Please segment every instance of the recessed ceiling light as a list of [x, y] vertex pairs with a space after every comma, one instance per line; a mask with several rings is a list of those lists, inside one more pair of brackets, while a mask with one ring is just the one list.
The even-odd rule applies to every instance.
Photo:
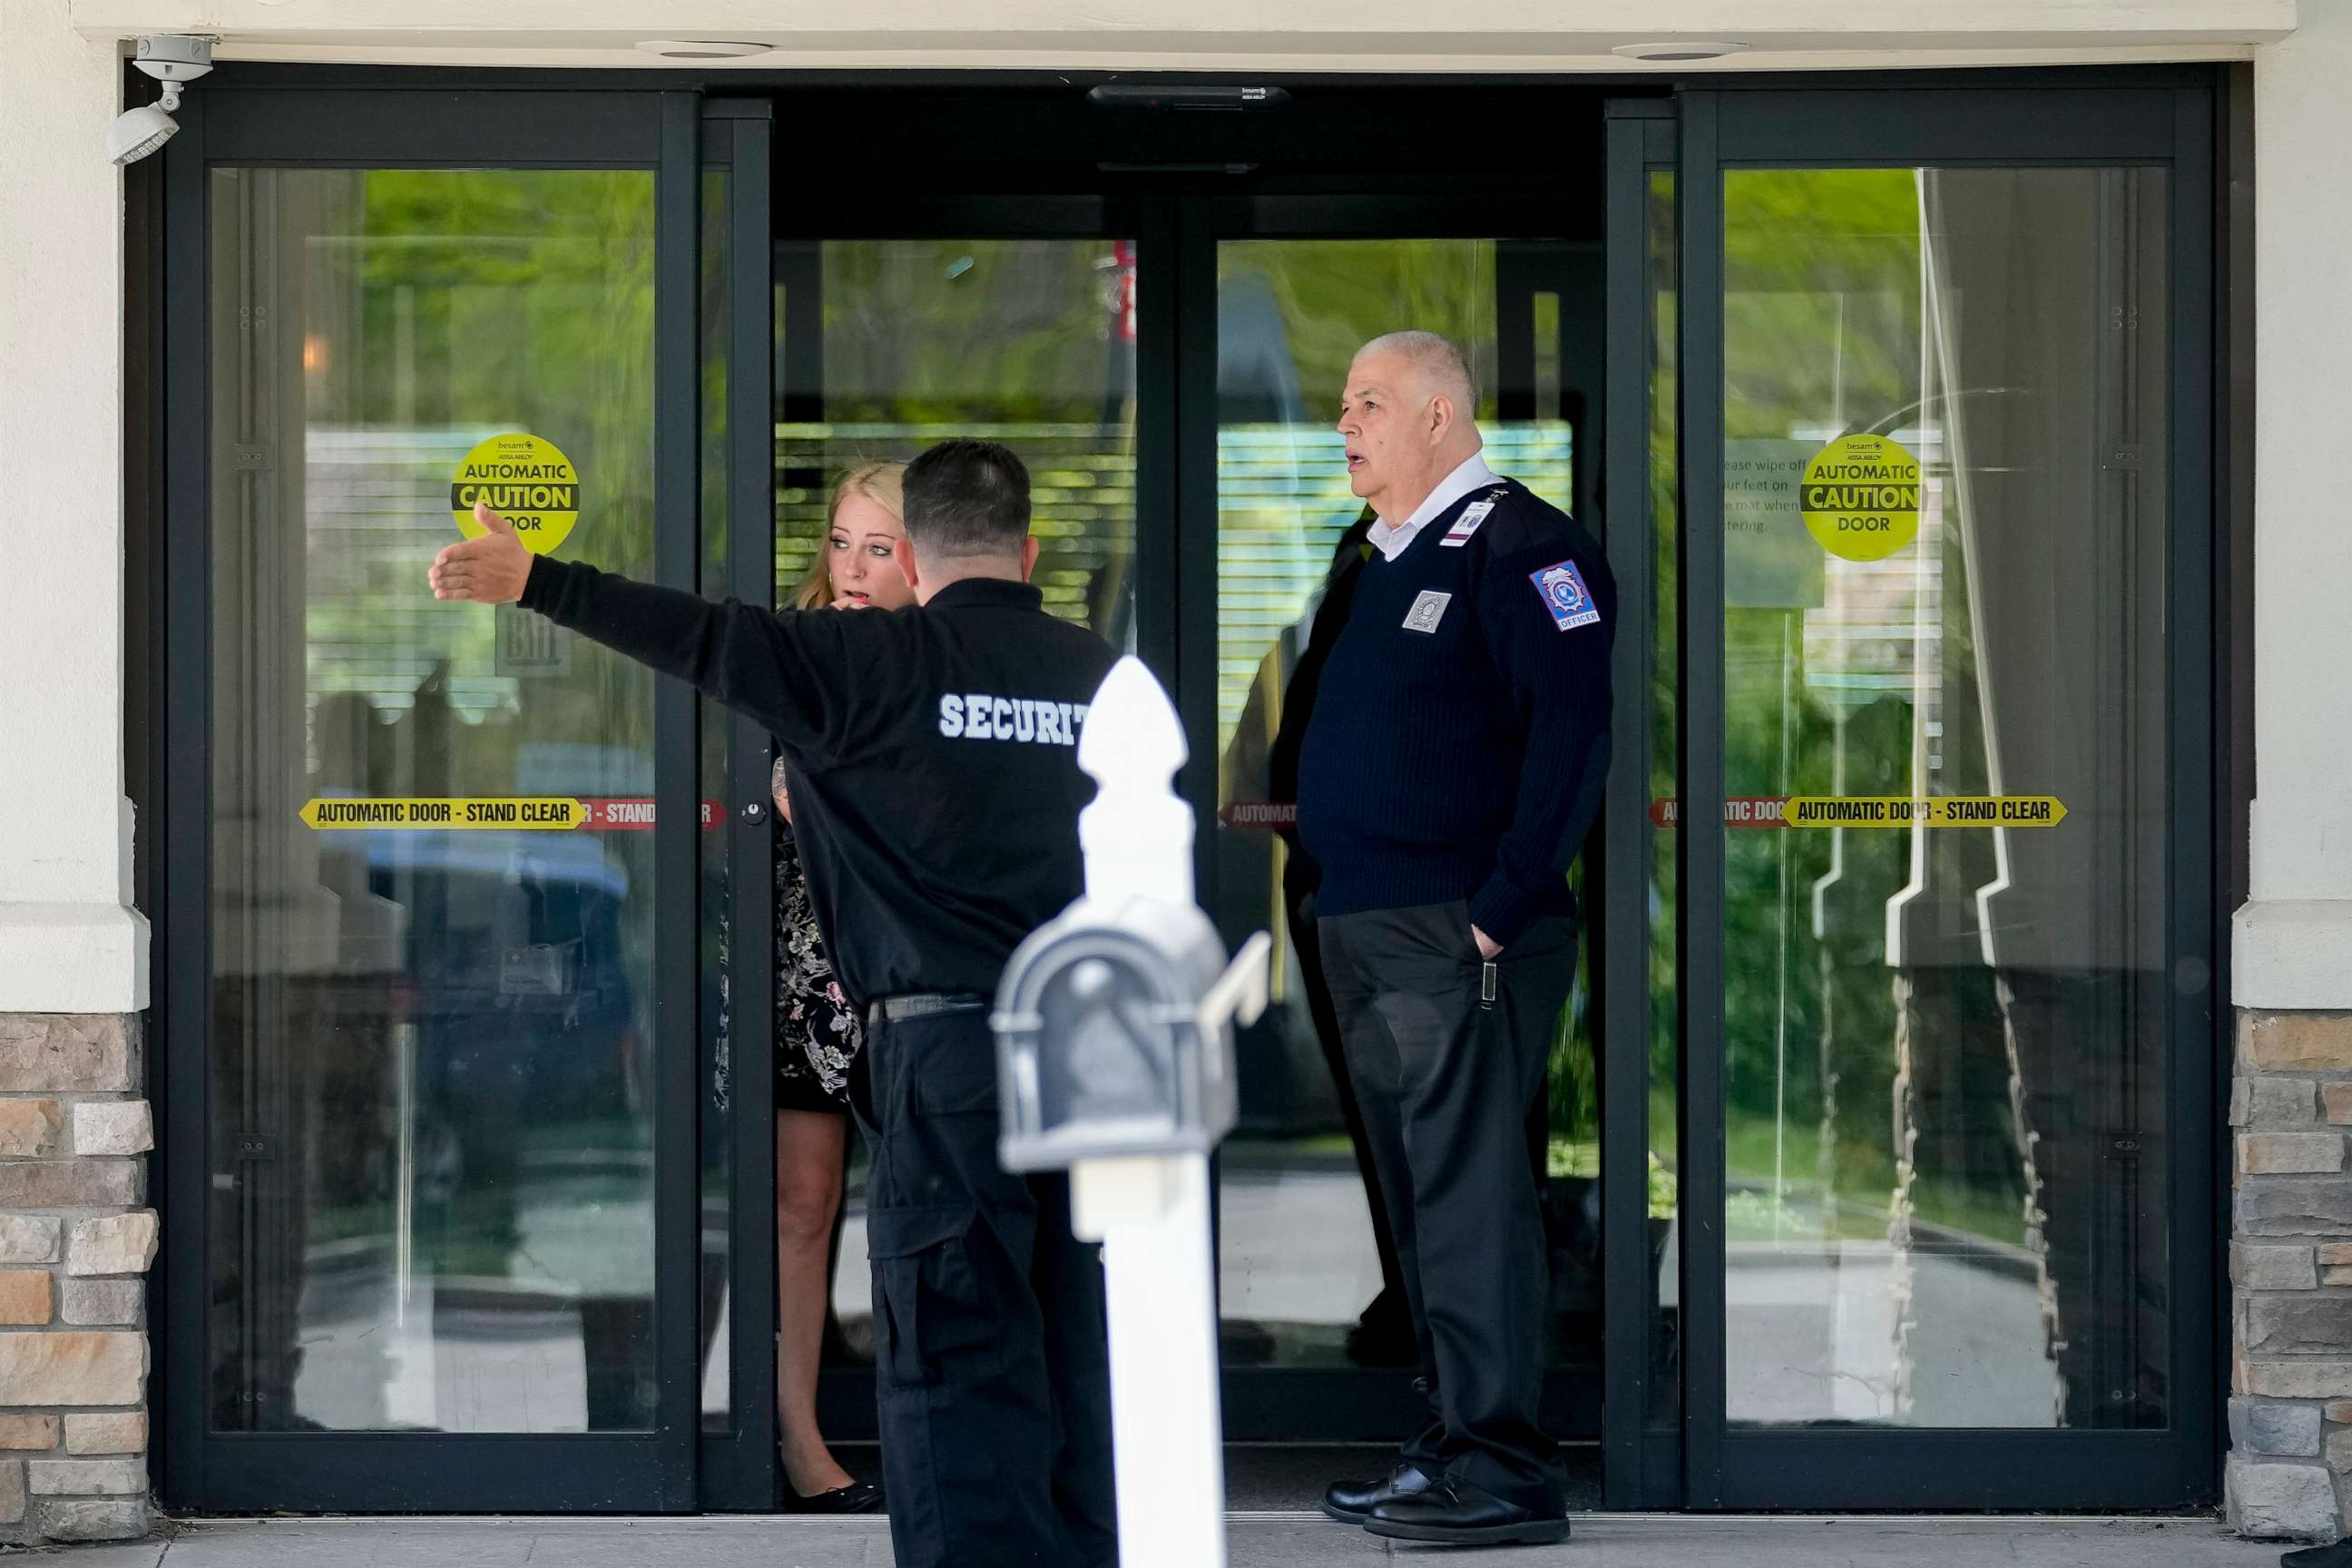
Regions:
[[713, 40], [648, 39], [640, 41], [635, 46], [638, 50], [669, 58], [698, 59], [740, 58], [771, 52], [772, 46], [752, 42]]
[[1664, 62], [1683, 62], [1713, 59], [1745, 50], [1748, 46], [1743, 43], [1691, 41], [1635, 44], [1615, 47], [1611, 52], [1621, 57], [1643, 60]]

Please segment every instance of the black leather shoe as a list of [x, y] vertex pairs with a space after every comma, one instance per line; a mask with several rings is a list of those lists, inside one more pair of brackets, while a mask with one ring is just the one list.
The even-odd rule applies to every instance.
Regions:
[[2332, 1543], [2286, 1552], [2281, 1557], [2282, 1568], [2352, 1568], [2352, 1538]]
[[1569, 1539], [1571, 1525], [1564, 1514], [1543, 1513], [1511, 1503], [1454, 1477], [1441, 1477], [1423, 1490], [1376, 1503], [1366, 1518], [1364, 1527], [1370, 1533], [1387, 1538], [1453, 1545], [1556, 1542]]
[[[803, 1514], [860, 1515], [884, 1511], [884, 1497], [881, 1489], [872, 1481], [854, 1481], [847, 1486], [808, 1496], [790, 1495], [785, 1511]], [[792, 1492], [788, 1482], [785, 1490]]]
[[1332, 1483], [1324, 1495], [1320, 1508], [1328, 1517], [1345, 1523], [1362, 1524], [1376, 1504], [1417, 1493], [1431, 1485], [1431, 1479], [1414, 1465], [1400, 1462], [1385, 1477], [1369, 1480], [1342, 1480]]

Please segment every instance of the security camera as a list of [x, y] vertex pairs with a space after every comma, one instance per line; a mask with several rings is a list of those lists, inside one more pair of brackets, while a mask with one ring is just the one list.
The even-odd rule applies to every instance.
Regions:
[[161, 35], [138, 37], [133, 61], [139, 69], [163, 83], [159, 103], [128, 110], [113, 121], [107, 135], [107, 149], [110, 161], [119, 165], [136, 162], [160, 149], [179, 129], [171, 112], [180, 107], [182, 85], [211, 71], [214, 38], [208, 36]]

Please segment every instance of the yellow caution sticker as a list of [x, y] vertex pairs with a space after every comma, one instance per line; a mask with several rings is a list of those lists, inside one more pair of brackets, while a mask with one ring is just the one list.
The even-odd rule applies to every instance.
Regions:
[[405, 830], [488, 829], [566, 831], [587, 824], [592, 814], [589, 804], [572, 797], [483, 797], [463, 798], [393, 797], [331, 797], [309, 800], [298, 815], [305, 825], [316, 830], [386, 829]]
[[571, 459], [551, 442], [534, 435], [516, 432], [495, 435], [474, 447], [452, 475], [450, 503], [454, 520], [466, 538], [478, 538], [485, 532], [472, 516], [478, 500], [509, 520], [520, 541], [534, 553], [549, 554], [563, 542], [576, 521], [580, 501], [580, 478]]
[[1799, 486], [1800, 511], [1807, 529], [1824, 551], [1853, 561], [1875, 561], [1891, 554], [1916, 538], [1921, 501], [1921, 470], [1916, 458], [1888, 437], [1874, 435], [1849, 435], [1832, 441], [1809, 460]]
[[2004, 795], [2000, 795], [1908, 797], [1795, 796], [1788, 799], [1782, 820], [1790, 828], [1856, 827], [2032, 828], [2055, 826], [2068, 815], [2063, 803], [2054, 796]]

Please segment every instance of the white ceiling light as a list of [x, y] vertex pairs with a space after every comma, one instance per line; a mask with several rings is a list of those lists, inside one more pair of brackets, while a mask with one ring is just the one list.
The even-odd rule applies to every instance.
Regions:
[[1717, 58], [1744, 50], [1749, 47], [1743, 43], [1717, 41], [1679, 41], [1624, 45], [1616, 47], [1611, 52], [1621, 57], [1642, 60], [1662, 62], [1687, 62]]
[[717, 59], [747, 58], [771, 52], [772, 46], [755, 42], [712, 40], [646, 39], [636, 43], [635, 47], [641, 51], [668, 58], [691, 59]]

